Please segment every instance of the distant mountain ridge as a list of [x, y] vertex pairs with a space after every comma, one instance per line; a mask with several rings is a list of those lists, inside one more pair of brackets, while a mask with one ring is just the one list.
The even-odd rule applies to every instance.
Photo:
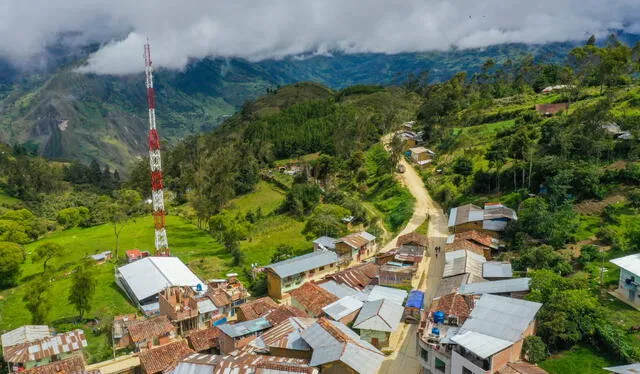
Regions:
[[[578, 43], [572, 42], [539, 45], [509, 44], [471, 50], [454, 50], [445, 52], [406, 53], [393, 55], [379, 54], [336, 54], [332, 56], [292, 57], [283, 59], [252, 62], [242, 59], [207, 59], [190, 64], [184, 71], [159, 70], [155, 75], [158, 126], [162, 138], [170, 144], [187, 135], [213, 129], [225, 118], [239, 109], [245, 101], [254, 99], [265, 93], [267, 88], [303, 81], [317, 82], [337, 90], [357, 83], [386, 85], [402, 82], [409, 73], [417, 73], [428, 70], [430, 79], [436, 81], [447, 79], [458, 71], [477, 72], [487, 58], [492, 58], [499, 64], [510, 58], [514, 60], [530, 53], [537, 59], [552, 62], [563, 60], [567, 52]], [[58, 159], [77, 159], [88, 163], [92, 159], [124, 171], [139, 156], [146, 153], [147, 114], [143, 74], [120, 77], [76, 74], [73, 70], [85, 61], [85, 54], [78, 54], [75, 61], [62, 57], [58, 59], [64, 64], [48, 73], [12, 75], [8, 72], [0, 81], [0, 142], [24, 144], [46, 157]]]

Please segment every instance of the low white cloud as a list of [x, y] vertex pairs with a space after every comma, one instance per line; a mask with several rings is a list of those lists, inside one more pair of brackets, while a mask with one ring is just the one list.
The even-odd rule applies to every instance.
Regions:
[[605, 35], [612, 28], [640, 29], [640, 8], [636, 0], [455, 0], [312, 0], [182, 0], [10, 0], [0, 2], [0, 55], [7, 57], [17, 65], [26, 64], [38, 55], [63, 32], [80, 31], [84, 40], [104, 43], [101, 49], [91, 56], [82, 71], [106, 74], [127, 74], [142, 71], [142, 46], [146, 35], [151, 39], [154, 65], [179, 70], [191, 60], [209, 56], [224, 57], [241, 57], [255, 60], [295, 55], [329, 54], [334, 50], [348, 53], [367, 52], [393, 53], [448, 49], [452, 46], [472, 48], [507, 42], [539, 43], [585, 39], [591, 34]]

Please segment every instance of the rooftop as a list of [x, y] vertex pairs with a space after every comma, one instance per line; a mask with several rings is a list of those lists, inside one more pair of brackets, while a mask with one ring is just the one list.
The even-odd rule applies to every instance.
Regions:
[[286, 320], [291, 317], [295, 317], [308, 318], [309, 316], [307, 313], [300, 309], [289, 305], [283, 304], [278, 306], [278, 308], [273, 310], [263, 317], [268, 320], [274, 326]]
[[262, 334], [254, 343], [264, 347], [268, 349], [270, 347], [283, 348], [295, 350], [302, 350], [307, 351], [311, 349], [309, 345], [302, 339], [301, 332], [308, 327], [312, 325], [316, 322], [316, 318], [302, 318], [292, 317], [284, 321], [278, 325]]
[[246, 320], [250, 320], [255, 319], [261, 317], [278, 308], [278, 304], [269, 297], [264, 297], [242, 304], [238, 307]]
[[353, 328], [362, 329], [387, 332], [392, 332], [396, 330], [404, 312], [404, 308], [400, 305], [389, 300], [380, 299], [382, 300], [370, 301], [364, 304], [354, 323]]
[[462, 294], [472, 294], [472, 295], [505, 293], [518, 292], [522, 292], [529, 291], [530, 278], [512, 278], [514, 279], [509, 279], [485, 282], [481, 282], [462, 285], [459, 291]]
[[336, 243], [344, 243], [355, 249], [360, 248], [374, 240], [376, 237], [364, 231], [356, 233], [353, 233], [339, 239], [338, 239]]
[[338, 262], [338, 257], [335, 252], [327, 250], [320, 250], [273, 264], [264, 267], [272, 269], [281, 279], [287, 277], [334, 263]]
[[307, 282], [300, 287], [290, 292], [291, 297], [295, 299], [300, 304], [313, 316], [318, 316], [322, 314], [322, 308], [338, 300], [338, 298], [334, 295], [312, 282]]
[[149, 319], [133, 323], [128, 326], [129, 334], [133, 342], [137, 343], [144, 340], [165, 336], [176, 330], [175, 326], [171, 323], [166, 315], [161, 315]]
[[337, 239], [331, 237], [325, 236], [321, 236], [313, 241], [313, 243], [318, 245], [326, 249], [331, 250], [335, 250], [335, 244], [337, 241]]
[[379, 276], [379, 266], [373, 263], [366, 263], [348, 268], [344, 270], [328, 275], [323, 279], [328, 280], [332, 280], [339, 284], [345, 285], [351, 288], [359, 291], [362, 290], [369, 285]]
[[319, 286], [333, 294], [339, 298], [355, 295], [358, 291], [348, 286], [341, 284], [337, 283], [333, 280], [329, 280], [318, 284]]
[[251, 320], [237, 323], [233, 324], [223, 324], [217, 327], [221, 330], [222, 334], [223, 333], [233, 338], [238, 337], [244, 336], [262, 331], [272, 327], [271, 323], [263, 317]]
[[470, 274], [461, 274], [459, 275], [453, 276], [441, 279], [440, 284], [438, 288], [434, 297], [440, 297], [450, 293], [457, 292], [462, 285], [468, 283], [470, 279]]
[[636, 253], [638, 254], [634, 254], [619, 258], [613, 259], [609, 261], [620, 267], [634, 274], [640, 275], [640, 253]]
[[140, 352], [139, 356], [141, 366], [144, 372], [149, 374], [153, 373], [164, 372], [175, 368], [179, 361], [183, 358], [193, 353], [185, 340], [181, 340], [160, 346], [146, 351]]
[[499, 374], [548, 374], [548, 372], [538, 366], [531, 364], [527, 362], [518, 362], [514, 363], [508, 363], [504, 368], [500, 370]]
[[50, 327], [46, 325], [27, 325], [20, 327], [1, 335], [0, 339], [3, 347], [13, 346], [14, 345], [31, 342], [52, 336], [52, 332]]
[[456, 293], [451, 293], [434, 300], [430, 308], [431, 312], [439, 311], [443, 312], [447, 316], [453, 316], [457, 317], [460, 324], [464, 323], [469, 316], [474, 306], [474, 301], [473, 297]]
[[405, 244], [414, 243], [424, 247], [428, 246], [428, 236], [414, 232], [408, 234], [402, 235], [397, 238], [396, 245], [400, 247]]
[[313, 374], [318, 374], [318, 369], [308, 366], [306, 360], [253, 354], [245, 352], [235, 356], [227, 355], [191, 354], [180, 361], [173, 372], [173, 374], [276, 374], [292, 373]]
[[359, 300], [352, 296], [346, 296], [322, 308], [323, 311], [334, 320], [338, 321], [354, 312], [360, 310], [363, 306], [363, 302]]
[[21, 372], [21, 374], [86, 374], [90, 373], [85, 368], [85, 363], [83, 357], [79, 356], [73, 356], [73, 357], [62, 360], [49, 363], [45, 365], [35, 367]]
[[216, 341], [219, 335], [220, 331], [217, 327], [211, 327], [203, 330], [192, 330], [186, 337], [192, 349], [199, 352], [204, 351], [216, 346]]
[[87, 346], [87, 342], [83, 330], [77, 329], [72, 331], [51, 336], [47, 336], [40, 339], [34, 340], [19, 344], [6, 347], [3, 348], [3, 357], [6, 362], [15, 363], [24, 363], [32, 361], [39, 361], [52, 356], [81, 350]]
[[473, 281], [482, 279], [483, 267], [483, 263], [487, 261], [483, 256], [467, 250], [460, 250], [456, 251], [445, 253], [445, 263], [442, 277], [444, 278], [461, 274], [467, 273], [471, 274]]
[[195, 287], [199, 284], [204, 284], [181, 260], [176, 257], [146, 257], [139, 260], [121, 267], [117, 271], [121, 276], [133, 293], [138, 302], [156, 295], [160, 292], [168, 287], [175, 286], [186, 286]]
[[394, 288], [375, 285], [375, 286], [368, 288], [365, 292], [368, 296], [368, 300], [371, 301], [383, 299], [390, 301], [399, 305], [403, 304], [408, 295], [408, 292], [404, 290]]
[[482, 274], [483, 278], [511, 278], [513, 275], [512, 266], [510, 262], [504, 262], [488, 261], [483, 264], [483, 272]]
[[483, 229], [494, 231], [503, 231], [508, 221], [513, 220], [517, 220], [517, 216], [514, 210], [504, 206], [500, 203], [485, 203], [484, 209], [472, 204], [463, 205], [451, 209], [449, 217], [448, 226], [452, 227], [472, 222], [483, 222]]
[[303, 338], [313, 350], [312, 357], [309, 365], [313, 366], [317, 366], [339, 361], [346, 365], [356, 372], [363, 374], [376, 374], [381, 366], [384, 356], [380, 351], [370, 344], [362, 340], [356, 333], [340, 322], [331, 321], [327, 319], [320, 319], [313, 325], [305, 329], [302, 333]]

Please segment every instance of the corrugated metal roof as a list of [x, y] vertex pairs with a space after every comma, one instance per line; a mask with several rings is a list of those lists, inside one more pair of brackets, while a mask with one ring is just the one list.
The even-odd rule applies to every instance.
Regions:
[[611, 367], [606, 367], [602, 369], [618, 374], [636, 374], [640, 373], [640, 363], [636, 363], [632, 364], [626, 365]]
[[321, 236], [313, 241], [314, 244], [318, 244], [326, 249], [333, 250], [335, 250], [335, 244], [337, 241], [337, 239], [331, 237], [325, 236]]
[[176, 257], [146, 257], [118, 268], [118, 272], [134, 294], [135, 298], [139, 301], [146, 299], [157, 294], [168, 287], [173, 286], [186, 286], [195, 287], [199, 284], [204, 284], [181, 260]]
[[490, 336], [507, 341], [514, 342], [522, 338], [522, 334], [533, 320], [536, 314], [542, 305], [539, 303], [488, 294], [483, 294], [477, 302], [470, 316], [465, 322], [460, 330], [461, 334], [468, 331], [475, 332]]
[[501, 351], [513, 344], [512, 342], [498, 338], [471, 331], [467, 331], [451, 337], [451, 341], [456, 343], [483, 359], [485, 359], [496, 353]]
[[270, 322], [264, 318], [261, 317], [256, 319], [233, 324], [224, 324], [217, 327], [222, 331], [222, 332], [231, 337], [238, 337], [247, 335], [261, 331], [272, 327]]
[[510, 262], [504, 262], [488, 261], [483, 264], [483, 278], [509, 278], [513, 276], [512, 266]]
[[20, 327], [1, 335], [0, 339], [3, 348], [6, 347], [31, 342], [52, 336], [52, 333], [50, 327], [46, 325], [26, 325], [21, 327]]
[[361, 329], [388, 332], [392, 332], [396, 330], [404, 312], [404, 308], [398, 304], [388, 300], [381, 299], [365, 303], [353, 325], [354, 328]]
[[32, 361], [39, 361], [52, 356], [75, 351], [81, 350], [87, 346], [87, 342], [83, 330], [77, 329], [68, 332], [46, 337], [33, 341], [10, 346], [3, 348], [3, 357], [6, 362], [15, 363], [24, 363]]
[[317, 284], [320, 285], [319, 286], [333, 294], [337, 297], [342, 298], [347, 296], [351, 296], [357, 293], [358, 291], [346, 285], [338, 283], [332, 280]]
[[200, 299], [197, 303], [198, 310], [200, 314], [217, 311], [218, 309], [214, 304], [209, 298]]
[[436, 292], [435, 298], [441, 297], [456, 291], [464, 284], [466, 284], [469, 282], [470, 276], [469, 274], [461, 274], [459, 275], [445, 278], [441, 279], [439, 286]]
[[483, 228], [484, 230], [495, 231], [504, 231], [508, 225], [508, 221], [504, 220], [494, 219], [496, 220], [484, 220], [483, 223]]
[[335, 252], [327, 250], [320, 250], [322, 251], [317, 251], [266, 266], [266, 268], [270, 268], [279, 276], [283, 278], [328, 265], [338, 262], [338, 256]]
[[341, 238], [336, 242], [340, 243], [344, 243], [348, 245], [354, 249], [357, 249], [362, 247], [374, 240], [376, 237], [364, 231], [356, 233], [353, 233]]
[[341, 361], [355, 371], [364, 374], [373, 374], [377, 373], [384, 359], [384, 355], [380, 351], [370, 344], [365, 341], [361, 340], [357, 334], [341, 323], [324, 319], [321, 319], [313, 325], [302, 332], [303, 339], [312, 347], [313, 351], [309, 366], [317, 366], [337, 361]]
[[365, 231], [363, 231], [359, 233], [360, 236], [369, 241], [372, 241], [376, 239], [376, 236], [373, 235]]
[[364, 292], [368, 294], [368, 300], [373, 301], [383, 299], [388, 300], [397, 304], [402, 305], [407, 297], [408, 293], [404, 290], [381, 286], [375, 285]]
[[636, 275], [640, 275], [640, 253], [614, 259], [610, 261], [620, 267]]
[[295, 350], [302, 350], [307, 351], [311, 349], [307, 342], [302, 339], [302, 331], [315, 323], [317, 319], [311, 318], [305, 318], [291, 317], [278, 325], [262, 334], [259, 338], [254, 341], [252, 345], [258, 344], [267, 348], [272, 347], [283, 348]]
[[471, 251], [465, 250], [456, 250], [458, 251], [448, 252], [445, 255], [445, 263], [442, 277], [444, 278], [461, 274], [468, 273], [479, 278], [482, 278], [482, 269], [483, 263], [487, 261], [484, 257]]
[[491, 294], [515, 292], [522, 292], [530, 290], [529, 284], [531, 279], [529, 278], [513, 278], [515, 279], [510, 279], [486, 282], [481, 282], [462, 285], [459, 292], [462, 294], [472, 294], [476, 295], [485, 294]]
[[325, 313], [333, 319], [337, 321], [362, 308], [363, 306], [363, 302], [357, 299], [352, 296], [346, 296], [326, 306], [322, 309]]

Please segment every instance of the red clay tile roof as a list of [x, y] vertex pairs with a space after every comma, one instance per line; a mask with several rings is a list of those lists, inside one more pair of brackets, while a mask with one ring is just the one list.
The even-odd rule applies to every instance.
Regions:
[[83, 358], [81, 355], [77, 355], [70, 358], [63, 360], [54, 362], [23, 371], [22, 374], [87, 374], [85, 367], [85, 363]]
[[88, 345], [83, 330], [77, 329], [72, 331], [41, 339], [4, 348], [3, 353], [4, 361], [12, 363], [25, 363], [31, 361], [39, 361], [52, 356], [62, 353], [67, 353], [81, 350]]
[[299, 317], [306, 318], [310, 317], [306, 312], [300, 309], [290, 305], [279, 305], [278, 308], [265, 315], [265, 319], [267, 319], [273, 326], [277, 325], [286, 320], [290, 317]]
[[443, 296], [433, 302], [430, 308], [430, 312], [441, 311], [448, 315], [457, 316], [461, 325], [469, 316], [473, 308], [474, 298], [470, 295], [463, 295], [456, 293], [452, 293]]
[[195, 354], [185, 358], [181, 361], [187, 363], [210, 366], [209, 372], [213, 374], [231, 373], [244, 374], [254, 373], [252, 374], [272, 373], [276, 371], [282, 373], [299, 373], [318, 374], [318, 368], [308, 366], [308, 360], [264, 355], [257, 355], [252, 353], [244, 352], [234, 356], [228, 355], [211, 355]]
[[478, 244], [473, 241], [456, 237], [452, 243], [446, 245], [445, 252], [450, 252], [465, 249], [463, 250], [468, 250], [474, 253], [484, 256], [484, 249], [487, 248], [482, 245]]
[[428, 236], [414, 232], [399, 236], [397, 239], [396, 245], [399, 247], [405, 244], [412, 243], [417, 244], [426, 248], [428, 245]]
[[213, 327], [208, 329], [200, 330], [195, 330], [189, 333], [187, 337], [189, 343], [192, 349], [198, 352], [204, 351], [216, 346], [217, 346], [217, 339], [221, 331], [217, 328]]
[[231, 301], [231, 296], [227, 294], [224, 290], [220, 289], [213, 289], [208, 292], [209, 299], [210, 298], [211, 299], [216, 307], [221, 308], [231, 304], [232, 300]]
[[455, 235], [455, 239], [461, 239], [468, 240], [483, 246], [490, 248], [497, 248], [497, 244], [495, 243], [495, 239], [490, 235], [476, 230], [472, 230], [461, 233]]
[[269, 297], [264, 297], [242, 304], [238, 307], [242, 312], [246, 320], [250, 320], [258, 318], [263, 316], [278, 308], [278, 304], [274, 300]]
[[299, 303], [313, 316], [318, 316], [322, 314], [322, 308], [338, 300], [336, 296], [332, 294], [316, 284], [311, 282], [307, 282], [300, 287], [290, 292], [291, 297]]
[[520, 362], [516, 363], [508, 363], [504, 368], [499, 371], [499, 374], [548, 374], [548, 372], [541, 368], [535, 365], [525, 362]]
[[337, 283], [346, 285], [352, 288], [360, 290], [371, 284], [373, 280], [377, 278], [379, 274], [379, 265], [372, 263], [366, 263], [343, 270], [329, 275], [324, 278], [326, 280], [332, 279]]
[[142, 369], [147, 374], [162, 372], [175, 368], [179, 361], [190, 354], [194, 353], [194, 351], [190, 349], [186, 341], [183, 340], [174, 342], [146, 351], [140, 352], [139, 356]]
[[129, 333], [133, 342], [136, 343], [148, 339], [164, 336], [177, 329], [175, 327], [164, 314], [147, 320], [134, 323], [128, 326]]

